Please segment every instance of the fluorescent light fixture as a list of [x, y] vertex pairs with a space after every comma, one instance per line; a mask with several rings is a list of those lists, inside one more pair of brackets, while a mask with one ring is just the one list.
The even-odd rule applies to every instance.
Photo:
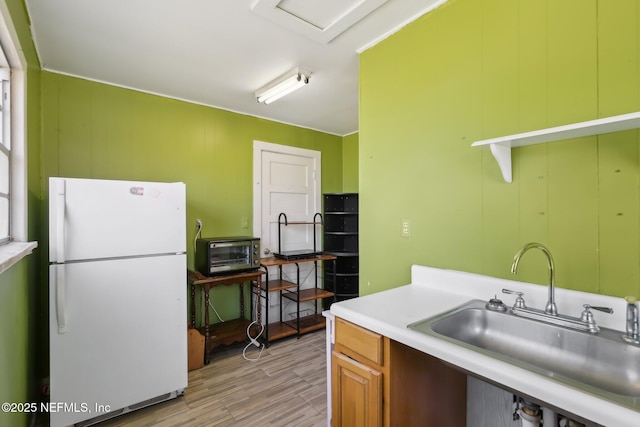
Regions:
[[305, 85], [309, 82], [310, 73], [301, 71], [299, 68], [293, 70], [277, 79], [255, 92], [256, 97], [258, 102], [266, 104], [269, 104], [284, 96]]

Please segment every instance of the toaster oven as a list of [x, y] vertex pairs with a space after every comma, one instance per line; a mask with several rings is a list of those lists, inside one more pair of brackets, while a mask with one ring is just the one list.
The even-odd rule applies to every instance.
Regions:
[[195, 268], [204, 275], [211, 276], [221, 274], [245, 271], [257, 269], [260, 264], [260, 239], [258, 238], [243, 236], [238, 236], [234, 237], [200, 238], [196, 241]]

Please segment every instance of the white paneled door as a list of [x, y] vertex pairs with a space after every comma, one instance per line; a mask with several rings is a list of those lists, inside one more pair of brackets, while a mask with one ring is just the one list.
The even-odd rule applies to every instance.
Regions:
[[[318, 251], [321, 250], [321, 229], [312, 225], [292, 225], [280, 227], [280, 240], [278, 221], [281, 213], [285, 213], [288, 222], [311, 222], [317, 212], [321, 212], [321, 187], [320, 182], [321, 152], [258, 141], [254, 141], [254, 235], [261, 238], [262, 257], [269, 256], [272, 252], [308, 249], [313, 249], [315, 232]], [[303, 288], [314, 286], [312, 263], [300, 264]], [[286, 278], [295, 282], [295, 268], [285, 270]], [[273, 321], [278, 315], [278, 310], [271, 310], [269, 320]], [[269, 302], [276, 308], [279, 298], [272, 297]], [[285, 308], [285, 317], [293, 310]], [[270, 274], [274, 275], [278, 272], [274, 270]]]

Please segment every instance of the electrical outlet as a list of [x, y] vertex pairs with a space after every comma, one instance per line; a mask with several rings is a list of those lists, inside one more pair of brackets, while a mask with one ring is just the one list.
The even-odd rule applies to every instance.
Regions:
[[248, 228], [248, 218], [246, 217], [242, 217], [241, 220], [241, 227], [244, 228]]
[[408, 219], [404, 219], [403, 221], [402, 219], [402, 224], [401, 233], [403, 237], [409, 237], [410, 235], [410, 222]]
[[201, 229], [203, 224], [202, 225], [202, 220], [200, 219], [196, 219], [196, 227], [197, 229]]

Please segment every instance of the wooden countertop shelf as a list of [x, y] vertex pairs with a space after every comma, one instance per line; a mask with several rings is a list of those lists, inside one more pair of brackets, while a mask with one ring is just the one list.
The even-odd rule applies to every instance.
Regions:
[[[297, 317], [301, 313], [300, 303], [314, 303], [314, 314], [296, 319], [283, 322], [282, 305], [280, 307], [280, 321], [266, 324], [263, 339], [267, 343], [291, 336], [299, 336], [305, 333], [324, 328], [326, 323], [324, 317], [318, 314], [318, 303], [313, 302], [332, 297], [333, 293], [318, 287], [318, 261], [333, 261], [335, 270], [336, 255], [321, 253], [316, 255], [295, 259], [282, 259], [274, 257], [262, 258], [260, 264], [266, 276], [265, 285], [254, 284], [253, 290], [257, 297], [264, 299], [265, 318], [269, 319], [269, 292], [279, 293], [279, 298], [285, 298], [296, 303]], [[291, 274], [300, 280], [300, 265], [306, 263], [313, 263], [313, 267], [316, 271], [314, 288], [299, 290], [301, 283], [296, 283], [290, 280], [283, 279], [283, 268], [288, 265], [298, 270]], [[269, 267], [277, 269], [275, 273], [269, 271]], [[289, 225], [296, 224], [296, 222], [289, 222]], [[263, 308], [262, 304], [258, 307]]]
[[[297, 288], [297, 285], [294, 283], [286, 280], [278, 279], [273, 279], [268, 282], [267, 289], [270, 292], [294, 288]], [[264, 290], [264, 288], [261, 289]]]
[[[197, 271], [187, 270], [187, 278], [190, 286], [191, 308], [191, 325], [196, 326], [196, 287], [201, 286], [204, 292], [203, 308], [204, 314], [204, 326], [197, 328], [205, 337], [204, 358], [205, 364], [209, 363], [211, 350], [220, 345], [229, 345], [236, 342], [241, 342], [246, 339], [247, 331], [251, 321], [245, 318], [244, 283], [251, 282], [253, 287], [260, 288], [263, 274], [261, 270], [256, 269], [248, 271], [208, 277]], [[209, 312], [210, 298], [209, 292], [217, 286], [230, 286], [239, 284], [239, 298], [240, 314], [239, 318], [215, 324], [210, 324]]]
[[270, 258], [261, 258], [260, 262], [261, 266], [265, 267], [278, 266], [299, 263], [318, 261], [335, 260], [336, 256], [328, 254], [323, 254], [312, 257], [299, 259], [288, 260], [280, 259], [274, 257]]
[[237, 273], [231, 273], [227, 275], [205, 276], [200, 272], [191, 270], [187, 270], [188, 274], [188, 279], [192, 284], [197, 285], [213, 284], [216, 285], [229, 285], [241, 283], [252, 280], [255, 280], [257, 276], [261, 276], [263, 272], [259, 270], [253, 270]]
[[267, 338], [269, 342], [296, 335], [297, 331], [295, 325], [296, 324], [290, 325], [283, 322], [276, 322], [268, 325], [268, 336]]
[[[302, 334], [316, 330], [323, 329], [325, 328], [325, 323], [326, 319], [321, 315], [317, 314], [313, 314], [308, 316], [302, 317], [300, 319], [300, 334]], [[295, 334], [296, 320], [290, 320], [283, 323], [293, 329]]]
[[295, 301], [299, 300], [301, 302], [305, 302], [334, 296], [334, 293], [318, 288], [312, 288], [308, 289], [304, 289], [297, 292], [294, 291], [292, 292], [283, 293], [283, 297]]
[[[242, 337], [246, 336], [246, 330], [251, 322], [246, 319], [242, 318], [240, 319], [236, 319], [209, 325], [209, 351], [220, 345], [229, 345], [238, 342], [238, 336]], [[197, 328], [204, 337], [206, 333], [205, 327]]]

